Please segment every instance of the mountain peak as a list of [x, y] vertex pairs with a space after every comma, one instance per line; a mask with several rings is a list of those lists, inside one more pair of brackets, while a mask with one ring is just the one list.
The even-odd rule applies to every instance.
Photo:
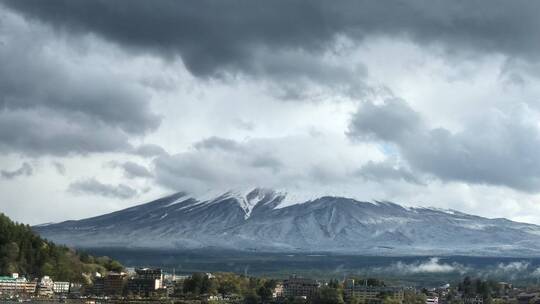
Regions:
[[354, 199], [336, 196], [324, 196], [303, 201], [282, 192], [266, 188], [255, 188], [246, 191], [230, 190], [215, 195], [193, 196], [182, 192], [153, 201], [149, 203], [88, 219], [34, 227], [44, 237], [63, 244], [82, 247], [135, 247], [189, 249], [210, 247], [243, 250], [292, 251], [323, 251], [362, 254], [376, 254], [399, 255], [405, 254], [516, 255], [533, 255], [540, 251], [540, 226], [478, 217], [456, 211], [431, 208], [405, 208], [397, 204], [383, 201], [363, 202]]
[[228, 199], [235, 199], [239, 204], [242, 209], [245, 213], [244, 218], [247, 220], [251, 215], [254, 209], [265, 205], [274, 208], [285, 198], [286, 194], [282, 192], [279, 192], [270, 188], [258, 187], [248, 191], [230, 190], [219, 196], [214, 200], [217, 201]]

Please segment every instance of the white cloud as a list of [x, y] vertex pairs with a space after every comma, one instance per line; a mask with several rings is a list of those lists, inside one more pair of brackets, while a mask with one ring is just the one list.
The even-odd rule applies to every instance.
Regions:
[[446, 263], [440, 261], [440, 258], [433, 257], [425, 261], [413, 263], [408, 264], [400, 261], [385, 269], [386, 271], [400, 273], [400, 274], [407, 273], [413, 274], [418, 273], [450, 273], [455, 272], [463, 274], [468, 271], [468, 268], [460, 264], [455, 262], [450, 264]]
[[499, 263], [496, 267], [496, 272], [501, 272], [505, 273], [510, 272], [514, 272], [512, 273], [525, 271], [529, 268], [530, 264], [529, 262], [519, 261], [514, 261], [516, 262], [503, 263]]
[[[74, 98], [30, 108], [11, 103], [9, 111], [1, 110], [0, 120], [5, 122], [0, 134], [11, 135], [11, 128], [26, 131], [26, 136], [12, 136], [0, 143], [0, 148], [11, 153], [0, 154], [0, 168], [10, 171], [31, 158], [46, 163], [56, 162], [63, 165], [35, 167], [31, 176], [0, 181], [0, 190], [9, 202], [2, 204], [2, 210], [18, 220], [33, 223], [84, 217], [112, 211], [154, 198], [174, 190], [204, 191], [209, 188], [264, 186], [281, 188], [300, 193], [344, 195], [364, 200], [389, 200], [403, 204], [451, 208], [480, 215], [540, 223], [540, 195], [535, 193], [537, 166], [533, 153], [538, 149], [534, 136], [521, 137], [521, 142], [504, 149], [504, 143], [535, 132], [523, 132], [538, 125], [540, 85], [535, 67], [525, 58], [511, 60], [504, 52], [450, 53], [438, 43], [423, 44], [421, 39], [410, 40], [401, 36], [383, 37], [372, 35], [360, 41], [339, 36], [325, 52], [313, 52], [292, 48], [274, 50], [267, 44], [251, 57], [248, 72], [218, 78], [193, 76], [180, 58], [122, 46], [93, 34], [75, 35], [54, 30], [43, 23], [6, 11], [0, 32], [0, 53], [8, 64], [8, 55], [30, 50], [38, 54], [25, 62], [27, 72], [46, 71], [50, 82], [70, 84], [69, 88], [58, 87], [51, 96], [78, 96], [79, 89], [102, 93], [121, 92], [111, 96], [129, 96], [123, 103], [101, 100], [94, 109]], [[470, 170], [478, 166], [483, 182], [464, 178], [442, 178], [429, 170], [415, 170], [403, 153], [393, 145], [369, 142], [353, 143], [345, 135], [353, 114], [360, 105], [378, 105], [386, 98], [401, 98], [421, 117], [426, 130], [442, 128], [450, 132], [453, 145], [433, 145], [434, 137], [427, 137], [410, 145], [418, 150], [470, 147], [471, 158], [485, 162], [466, 162]], [[70, 183], [94, 177], [105, 185], [126, 185], [140, 194], [132, 200], [119, 200], [66, 193]], [[129, 179], [134, 176], [101, 165], [111, 161], [144, 165], [148, 172], [137, 167], [135, 175], [143, 175], [148, 178]], [[402, 269], [429, 271], [446, 271], [457, 266], [431, 260]], [[237, 149], [206, 147], [200, 143], [209, 138], [229, 139]], [[373, 121], [373, 116], [363, 118], [369, 127], [394, 127], [404, 111], [398, 111], [391, 122]], [[51, 198], [52, 209], [37, 208], [43, 197]], [[511, 179], [495, 166], [505, 166], [515, 172]], [[263, 65], [255, 65], [262, 57], [269, 59]], [[503, 152], [509, 152], [503, 157], [486, 158]], [[287, 67], [293, 67], [294, 73], [286, 75]], [[407, 121], [400, 120], [402, 128], [408, 128]], [[421, 156], [416, 162], [427, 164]], [[367, 87], [370, 94], [362, 95]]]

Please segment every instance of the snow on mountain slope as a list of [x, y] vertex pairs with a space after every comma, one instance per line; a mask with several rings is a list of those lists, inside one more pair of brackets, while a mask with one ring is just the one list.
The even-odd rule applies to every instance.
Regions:
[[210, 247], [243, 250], [278, 251], [318, 251], [361, 254], [409, 255], [428, 254], [501, 255], [538, 255], [540, 251], [540, 226], [515, 222], [504, 219], [488, 219], [455, 211], [430, 208], [406, 208], [390, 202], [362, 202], [347, 198], [326, 196], [295, 204], [283, 206], [287, 194], [268, 189], [257, 188], [246, 193], [231, 191], [217, 195], [196, 197], [181, 192], [141, 205], [93, 218], [34, 227], [39, 234], [53, 241], [79, 247], [130, 247], [186, 249]]

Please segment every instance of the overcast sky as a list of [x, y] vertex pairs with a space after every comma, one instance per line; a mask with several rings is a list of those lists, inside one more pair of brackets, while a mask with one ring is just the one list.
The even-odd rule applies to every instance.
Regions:
[[489, 217], [500, 217], [540, 224], [540, 1], [306, 1], [286, 0], [260, 1], [32, 0], [0, 0], [0, 211], [19, 221], [32, 224], [82, 218], [113, 211], [181, 190], [195, 194], [263, 186], [293, 193], [298, 200], [324, 194], [354, 197], [361, 200], [387, 200], [410, 206], [430, 206], [453, 209]]

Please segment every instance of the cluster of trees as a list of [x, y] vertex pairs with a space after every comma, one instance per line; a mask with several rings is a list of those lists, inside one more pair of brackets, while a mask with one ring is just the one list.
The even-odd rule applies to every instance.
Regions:
[[448, 303], [457, 304], [463, 303], [465, 298], [473, 298], [478, 297], [483, 299], [483, 303], [487, 304], [494, 303], [493, 298], [504, 294], [505, 290], [503, 290], [504, 287], [500, 285], [495, 281], [490, 280], [474, 279], [469, 277], [465, 277], [462, 282], [459, 282], [456, 287], [451, 290], [447, 295], [446, 300]]
[[118, 262], [106, 257], [96, 258], [85, 253], [81, 253], [77, 251], [64, 246], [59, 246], [40, 237], [33, 232], [30, 226], [14, 222], [4, 215], [0, 213], [0, 275], [8, 275], [15, 272], [35, 277], [40, 277], [44, 275], [49, 275], [55, 280], [62, 280], [77, 282], [85, 282], [84, 273], [115, 271], [123, 270], [123, 266]]
[[463, 281], [458, 284], [458, 290], [462, 295], [463, 298], [480, 297], [484, 300], [482, 301], [487, 304], [492, 303], [492, 297], [495, 292], [498, 292], [499, 286], [495, 281], [487, 280], [476, 279], [472, 279], [469, 277], [465, 277]]
[[[327, 286], [322, 287], [316, 297], [313, 298], [311, 302], [314, 304], [345, 304], [343, 289], [341, 284], [337, 280], [335, 281], [331, 280]], [[358, 300], [353, 298], [349, 300], [350, 304], [358, 304]]]
[[[194, 273], [191, 277], [184, 280], [182, 290], [185, 295], [197, 296], [204, 295], [220, 295], [225, 296], [234, 294], [242, 297], [245, 304], [262, 304], [273, 302], [273, 291], [277, 284], [277, 281], [271, 279], [263, 278], [248, 277], [231, 273], [218, 273], [211, 277], [203, 273]], [[317, 295], [309, 300], [309, 304], [361, 304], [360, 298], [345, 298], [344, 293], [344, 285], [338, 280], [330, 280], [326, 285], [321, 287]], [[424, 304], [426, 299], [425, 294], [418, 294], [413, 291], [405, 292], [404, 304]], [[380, 280], [371, 278], [365, 279], [355, 277], [355, 281], [368, 286], [385, 286], [384, 282]], [[307, 304], [305, 300], [300, 298], [292, 298], [288, 299], [282, 299], [284, 304]], [[381, 294], [380, 297], [383, 304], [392, 304], [399, 302], [389, 295]]]
[[[330, 280], [327, 285], [321, 288], [318, 295], [313, 299], [311, 299], [311, 303], [316, 304], [360, 304], [364, 303], [357, 297], [345, 298], [344, 295], [343, 284], [337, 280]], [[426, 300], [425, 294], [417, 293], [413, 290], [408, 290], [404, 292], [403, 304], [425, 304]], [[367, 278], [353, 277], [356, 283], [372, 287], [381, 287], [386, 286], [384, 281], [374, 278]], [[378, 296], [382, 304], [396, 304], [401, 303], [398, 299], [394, 298], [392, 294], [381, 292]]]
[[189, 278], [183, 281], [183, 293], [197, 296], [203, 294], [215, 295], [220, 294], [224, 296], [234, 294], [242, 296], [247, 304], [264, 303], [269, 303], [272, 299], [272, 294], [277, 282], [271, 279], [250, 277], [243, 276], [230, 273], [218, 273], [211, 277], [203, 273], [195, 273]]
[[458, 284], [458, 291], [462, 293], [465, 298], [473, 297], [478, 296], [482, 297], [484, 301], [489, 300], [494, 289], [495, 291], [498, 287], [496, 282], [492, 281], [487, 281], [479, 279], [474, 279], [474, 280], [469, 277], [465, 277], [463, 281]]

